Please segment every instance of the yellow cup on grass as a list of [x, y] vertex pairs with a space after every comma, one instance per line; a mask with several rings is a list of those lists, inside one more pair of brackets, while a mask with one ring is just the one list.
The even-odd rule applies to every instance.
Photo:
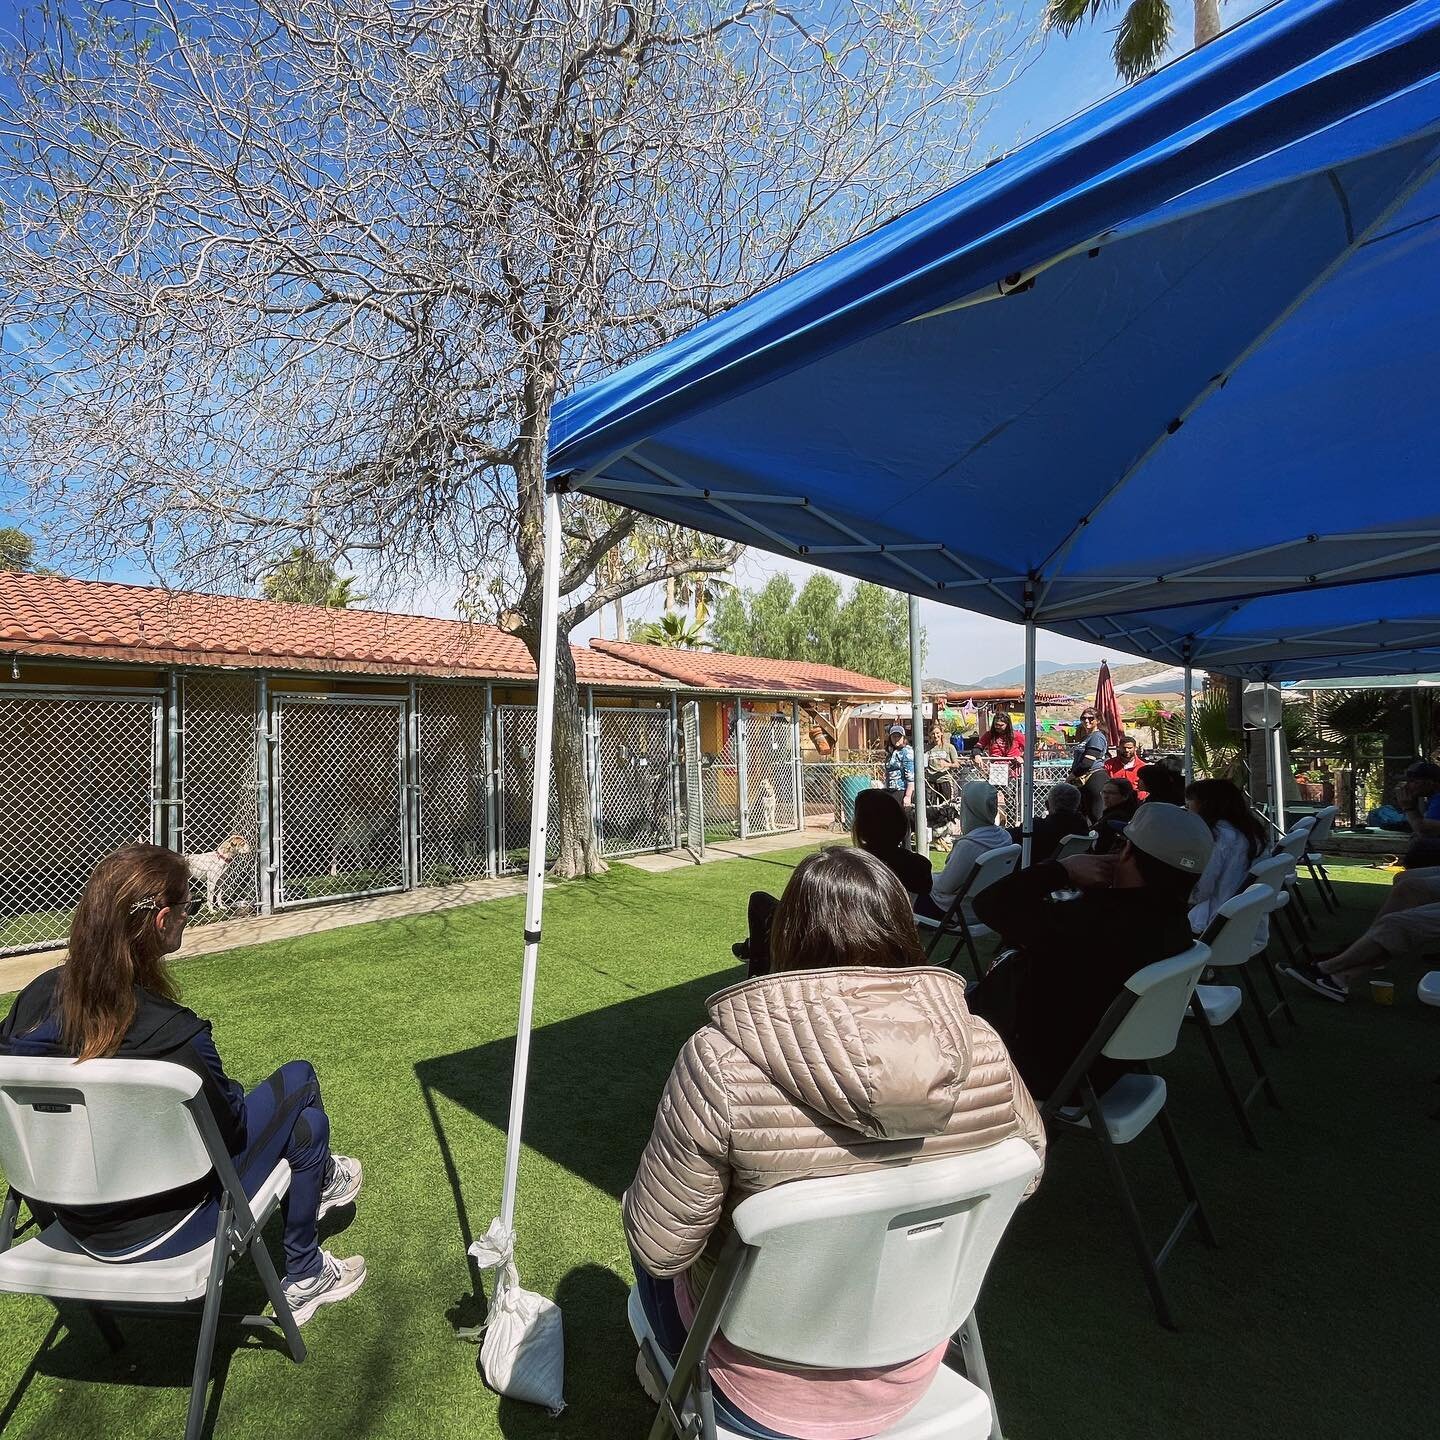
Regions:
[[1369, 981], [1373, 1003], [1381, 1005], [1394, 1005], [1394, 980], [1386, 978], [1376, 978]]

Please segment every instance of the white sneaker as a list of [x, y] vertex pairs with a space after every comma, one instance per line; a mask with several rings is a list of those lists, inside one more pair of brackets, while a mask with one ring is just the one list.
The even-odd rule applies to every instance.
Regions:
[[297, 1281], [285, 1280], [282, 1291], [297, 1325], [304, 1325], [321, 1306], [343, 1300], [359, 1289], [366, 1276], [365, 1260], [360, 1255], [338, 1261], [329, 1251], [321, 1251], [322, 1267], [318, 1275]]
[[334, 1209], [352, 1202], [361, 1188], [363, 1173], [360, 1162], [356, 1159], [340, 1155], [332, 1155], [332, 1169], [330, 1179], [322, 1190], [317, 1220]]

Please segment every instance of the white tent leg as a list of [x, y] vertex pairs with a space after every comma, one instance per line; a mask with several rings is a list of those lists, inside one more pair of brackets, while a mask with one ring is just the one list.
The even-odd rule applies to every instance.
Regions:
[[1035, 693], [1036, 685], [1036, 627], [1034, 621], [1026, 620], [1025, 629], [1024, 723], [1025, 731], [1022, 767], [1021, 808], [1021, 866], [1029, 866], [1031, 858], [1034, 812], [1035, 755], [1037, 738]]
[[924, 759], [926, 741], [924, 730], [924, 705], [922, 689], [922, 657], [920, 643], [919, 598], [912, 594], [909, 598], [909, 634], [912, 704], [912, 735], [915, 760], [915, 779], [914, 790], [916, 850], [921, 856], [929, 854], [929, 841], [925, 800]]
[[1283, 835], [1286, 831], [1284, 789], [1283, 778], [1284, 736], [1283, 724], [1276, 724], [1271, 731], [1271, 764], [1273, 791], [1273, 807], [1272, 812], [1278, 835]]
[[1194, 727], [1192, 681], [1192, 668], [1187, 664], [1184, 670], [1184, 765], [1185, 781], [1187, 788], [1194, 782]]
[[516, 1047], [507, 1135], [500, 1222], [512, 1232], [526, 1090], [532, 1017], [541, 928], [555, 693], [561, 539], [559, 494], [551, 492], [545, 498], [541, 628], [531, 820], [524, 928], [524, 948]]

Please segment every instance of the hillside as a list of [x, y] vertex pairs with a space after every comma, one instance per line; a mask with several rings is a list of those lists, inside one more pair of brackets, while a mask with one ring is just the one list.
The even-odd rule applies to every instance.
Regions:
[[[1037, 674], [1043, 681], [1042, 690], [1073, 695], [1087, 699], [1093, 697], [1098, 679], [1099, 664], [1087, 667], [1068, 662], [1037, 661]], [[958, 691], [1018, 685], [1023, 681], [1023, 665], [980, 680], [965, 681], [931, 678], [924, 680], [925, 689]], [[1111, 666], [1112, 681], [1117, 685], [1161, 672], [1171, 667], [1161, 662], [1138, 662]]]

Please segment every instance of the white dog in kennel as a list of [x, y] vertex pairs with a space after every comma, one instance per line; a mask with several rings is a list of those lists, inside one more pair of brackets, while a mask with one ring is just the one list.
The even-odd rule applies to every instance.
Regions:
[[228, 868], [235, 858], [252, 853], [248, 838], [235, 832], [212, 851], [200, 854], [188, 853], [183, 857], [193, 879], [204, 881], [206, 888], [206, 909], [215, 909], [221, 883]]

